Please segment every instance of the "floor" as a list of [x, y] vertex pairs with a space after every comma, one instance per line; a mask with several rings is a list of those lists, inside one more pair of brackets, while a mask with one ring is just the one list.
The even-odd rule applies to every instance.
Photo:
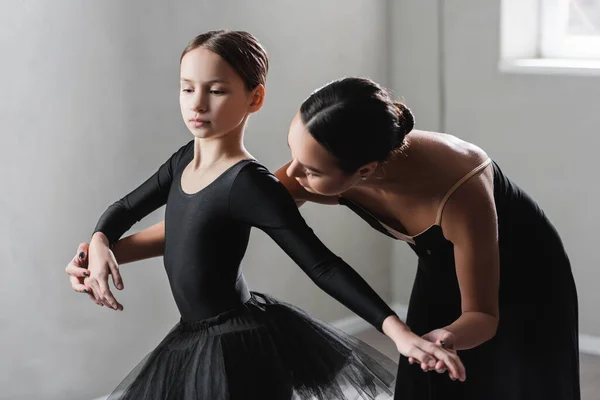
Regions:
[[[585, 354], [580, 354], [580, 365], [582, 400], [600, 400], [600, 356]], [[393, 342], [376, 330], [368, 330], [355, 335], [355, 336], [364, 341], [391, 358], [395, 359], [398, 354]]]

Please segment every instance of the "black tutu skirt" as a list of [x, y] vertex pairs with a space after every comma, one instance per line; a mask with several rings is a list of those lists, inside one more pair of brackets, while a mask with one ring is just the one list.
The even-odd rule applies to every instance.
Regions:
[[363, 342], [311, 317], [296, 307], [276, 300], [264, 294], [252, 293], [251, 299], [242, 307], [199, 322], [179, 322], [166, 337], [123, 381], [107, 399], [112, 400], [139, 399], [184, 400], [260, 400], [316, 399], [321, 400], [344, 399], [392, 399], [397, 364]]

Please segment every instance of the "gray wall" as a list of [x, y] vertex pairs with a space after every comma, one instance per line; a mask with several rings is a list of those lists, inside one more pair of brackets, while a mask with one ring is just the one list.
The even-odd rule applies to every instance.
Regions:
[[[503, 170], [536, 199], [560, 232], [570, 256], [579, 293], [581, 333], [600, 336], [600, 319], [597, 308], [600, 301], [597, 283], [600, 279], [600, 255], [597, 250], [598, 226], [600, 220], [597, 151], [600, 141], [598, 130], [600, 123], [599, 105], [600, 77], [506, 74], [499, 72], [500, 1], [457, 0], [440, 11], [436, 0], [421, 0], [417, 2], [401, 2], [393, 7], [392, 18], [397, 31], [392, 40], [392, 86], [396, 93], [403, 95], [416, 112], [418, 129], [441, 129], [479, 145], [502, 166]], [[394, 248], [394, 284], [397, 302], [407, 303], [416, 264], [406, 245], [396, 244]], [[439, 81], [440, 56], [442, 63], [444, 86], [435, 86]], [[442, 24], [435, 24], [441, 12]], [[440, 26], [443, 40], [439, 40]]]
[[[436, 0], [396, 1], [391, 0], [389, 14], [390, 34], [390, 87], [394, 96], [403, 100], [415, 115], [415, 124], [418, 129], [437, 131], [441, 130], [442, 120], [440, 56], [438, 6]], [[391, 280], [393, 284], [394, 301], [404, 305], [408, 304], [417, 264], [417, 259], [413, 252], [404, 242], [394, 241], [392, 245], [392, 257]]]
[[[99, 214], [112, 202], [150, 175], [168, 156], [191, 137], [182, 123], [178, 107], [178, 61], [181, 50], [196, 33], [217, 28], [244, 29], [256, 34], [269, 51], [272, 65], [265, 108], [251, 119], [247, 135], [248, 149], [272, 170], [280, 166], [290, 156], [285, 142], [288, 126], [301, 101], [315, 88], [341, 75], [364, 75], [388, 84], [387, 16], [384, 1], [352, 0], [341, 2], [302, 1], [150, 1], [8, 0], [0, 4], [0, 88], [0, 170], [4, 173], [0, 195], [1, 332], [0, 399], [88, 399], [107, 393], [162, 338], [178, 318], [160, 259], [121, 267], [126, 290], [117, 294], [126, 311], [119, 313], [97, 307], [84, 296], [70, 290], [64, 270], [78, 243], [88, 238]], [[322, 240], [354, 266], [385, 298], [391, 299], [389, 276], [391, 244], [342, 208], [306, 207], [302, 211]], [[319, 291], [263, 233], [255, 230], [244, 265], [250, 285], [298, 305], [329, 322], [350, 315], [347, 310]], [[139, 225], [139, 229], [163, 219], [161, 209]]]

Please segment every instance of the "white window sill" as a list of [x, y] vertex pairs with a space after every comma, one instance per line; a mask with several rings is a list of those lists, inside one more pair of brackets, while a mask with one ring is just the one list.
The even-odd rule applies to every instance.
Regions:
[[600, 60], [582, 60], [560, 59], [518, 59], [514, 60], [501, 60], [499, 66], [500, 72], [510, 74], [524, 74], [547, 75], [587, 76], [600, 76]]

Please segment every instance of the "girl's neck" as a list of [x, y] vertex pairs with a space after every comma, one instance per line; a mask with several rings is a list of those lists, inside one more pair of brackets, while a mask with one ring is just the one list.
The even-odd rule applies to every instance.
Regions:
[[207, 169], [222, 163], [230, 161], [237, 161], [246, 158], [252, 158], [245, 148], [243, 142], [244, 128], [237, 128], [237, 129], [221, 136], [213, 138], [195, 138], [194, 149], [194, 157], [192, 161], [192, 167], [194, 170]]

